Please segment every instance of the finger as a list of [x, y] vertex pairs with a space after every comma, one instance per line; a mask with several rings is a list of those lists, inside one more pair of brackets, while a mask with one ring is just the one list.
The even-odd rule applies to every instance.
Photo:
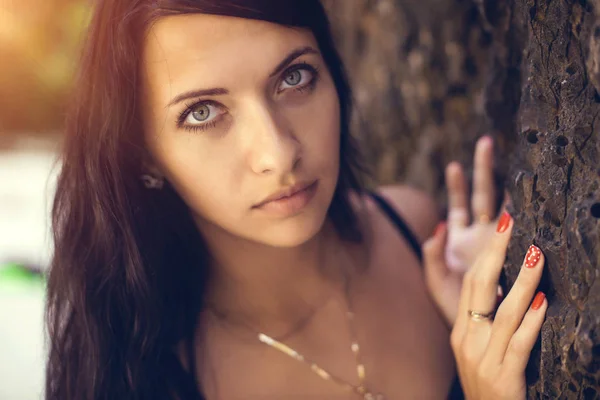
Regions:
[[504, 358], [502, 367], [521, 376], [524, 372], [530, 356], [532, 348], [535, 344], [544, 321], [548, 305], [545, 295], [540, 291], [533, 301], [520, 326], [511, 338]]
[[[483, 313], [488, 313], [495, 310], [500, 275], [502, 270], [506, 254], [506, 250], [511, 237], [511, 233], [514, 222], [507, 212], [499, 222], [497, 229], [507, 224], [506, 230], [492, 235], [489, 247], [476, 262], [476, 267], [471, 282], [471, 297], [469, 301], [469, 308], [475, 311]], [[468, 328], [476, 330], [483, 325], [480, 321], [475, 321], [471, 319]]]
[[430, 287], [437, 288], [449, 272], [446, 265], [444, 256], [447, 232], [446, 222], [442, 220], [435, 229], [433, 236], [428, 239], [423, 245], [424, 267], [425, 279], [431, 284]]
[[472, 211], [475, 220], [480, 217], [485, 216], [492, 220], [495, 209], [496, 194], [493, 174], [493, 140], [489, 135], [478, 140], [475, 151], [474, 160], [473, 187], [471, 202]]
[[[438, 302], [445, 291], [446, 281], [450, 272], [445, 259], [445, 251], [447, 236], [447, 226], [445, 221], [441, 221], [435, 229], [433, 236], [428, 239], [423, 245], [424, 273], [425, 280], [433, 297]], [[438, 309], [450, 328], [454, 325], [456, 318], [456, 310], [451, 306], [445, 308], [446, 304], [439, 304]]]
[[[483, 274], [480, 270], [485, 269], [489, 263], [495, 264], [498, 270], [496, 274], [496, 283], [492, 290], [495, 301], [492, 308], [495, 309], [498, 296], [498, 280], [505, 256], [506, 249], [511, 233], [514, 222], [507, 212], [498, 222], [496, 235], [492, 235], [492, 243], [489, 245], [491, 249], [491, 255], [495, 254], [497, 258], [495, 262], [486, 254], [477, 259], [469, 271], [464, 275], [459, 304], [457, 317], [453, 332], [457, 344], [465, 335], [471, 319], [468, 312], [472, 307], [472, 292], [479, 289], [477, 281], [482, 279]], [[496, 247], [500, 248], [500, 251], [493, 249]]]
[[451, 335], [451, 344], [456, 354], [457, 353], [465, 337], [468, 324], [468, 314], [469, 302], [471, 294], [471, 281], [474, 270], [473, 269], [466, 272], [463, 278], [456, 319]]
[[451, 162], [446, 168], [445, 175], [448, 192], [449, 205], [448, 218], [448, 225], [451, 230], [454, 227], [464, 227], [468, 225], [469, 221], [469, 213], [467, 203], [467, 193], [464, 175], [461, 165], [457, 162]]
[[490, 362], [500, 364], [503, 359], [510, 341], [513, 335], [521, 323], [524, 315], [539, 283], [541, 278], [544, 262], [544, 258], [543, 254], [539, 248], [533, 245], [529, 248], [516, 281], [497, 311], [496, 316], [492, 330], [492, 335], [488, 350]]

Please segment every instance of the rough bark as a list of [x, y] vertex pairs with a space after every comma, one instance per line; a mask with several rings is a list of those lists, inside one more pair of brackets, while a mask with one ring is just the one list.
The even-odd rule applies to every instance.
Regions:
[[353, 82], [358, 116], [352, 126], [362, 141], [378, 182], [406, 181], [431, 192], [444, 204], [443, 168], [450, 160], [458, 160], [470, 168], [474, 141], [481, 134], [492, 134], [496, 141], [496, 164], [500, 187], [505, 184], [513, 200], [511, 211], [516, 221], [505, 267], [505, 292], [513, 285], [528, 246], [533, 242], [544, 251], [547, 261], [540, 289], [547, 294], [550, 305], [540, 338], [531, 356], [527, 372], [530, 398], [600, 399], [600, 142], [596, 118], [600, 109], [600, 1], [572, 0], [323, 0], [330, 13], [340, 48]]
[[523, 82], [517, 128], [518, 158], [522, 162], [516, 166], [512, 189], [518, 226], [509, 255], [509, 281], [513, 282], [518, 272], [517, 264], [530, 242], [536, 243], [545, 252], [547, 264], [541, 288], [547, 295], [551, 304], [542, 332], [541, 346], [532, 354], [532, 383], [529, 388], [530, 395], [541, 394], [546, 398], [577, 398], [594, 399], [600, 397], [600, 241], [598, 211], [600, 196], [598, 117], [600, 110], [597, 83], [596, 60], [600, 55], [593, 32], [597, 23], [592, 4], [582, 1], [518, 0], [512, 11], [526, 17], [527, 25], [527, 41], [521, 71]]

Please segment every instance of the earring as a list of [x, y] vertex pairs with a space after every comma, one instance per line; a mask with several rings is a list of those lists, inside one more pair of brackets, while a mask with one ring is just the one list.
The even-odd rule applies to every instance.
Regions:
[[156, 178], [158, 177], [148, 174], [147, 174], [140, 175], [144, 185], [147, 189], [157, 189], [159, 190], [163, 188], [164, 184], [164, 178], [162, 177]]

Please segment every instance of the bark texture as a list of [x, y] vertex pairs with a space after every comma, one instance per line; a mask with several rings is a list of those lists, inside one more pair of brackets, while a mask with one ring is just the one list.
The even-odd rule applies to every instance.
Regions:
[[323, 0], [330, 14], [340, 49], [354, 86], [357, 112], [353, 127], [362, 142], [378, 183], [405, 181], [431, 192], [444, 204], [443, 168], [450, 160], [458, 160], [470, 169], [474, 140], [482, 134], [493, 134], [496, 142], [496, 164], [499, 190], [505, 184], [513, 201], [511, 212], [516, 222], [505, 268], [505, 292], [513, 285], [528, 245], [534, 243], [544, 250], [547, 261], [540, 289], [547, 294], [550, 305], [540, 338], [531, 356], [527, 372], [530, 398], [555, 399], [598, 399], [600, 394], [600, 146], [598, 114], [600, 110], [600, 0], [351, 0]]
[[533, 242], [543, 249], [547, 260], [545, 275], [541, 287], [547, 294], [551, 305], [542, 332], [541, 346], [533, 353], [530, 365], [532, 383], [528, 391], [532, 396], [540, 394], [545, 398], [571, 398], [594, 399], [600, 397], [600, 260], [599, 214], [600, 198], [598, 115], [600, 111], [596, 59], [600, 56], [593, 33], [596, 29], [596, 15], [600, 5], [579, 1], [518, 0], [512, 11], [523, 16], [527, 24], [527, 39], [521, 71], [522, 85], [520, 108], [517, 118], [518, 165], [516, 165], [512, 189], [518, 226], [510, 253], [509, 282], [513, 282], [518, 272], [516, 265], [529, 243]]

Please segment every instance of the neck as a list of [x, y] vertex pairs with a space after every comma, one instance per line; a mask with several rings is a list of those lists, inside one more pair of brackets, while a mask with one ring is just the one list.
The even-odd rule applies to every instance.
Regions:
[[239, 238], [222, 231], [205, 234], [212, 258], [211, 279], [208, 286], [207, 303], [229, 319], [243, 322], [257, 330], [268, 330], [272, 332], [287, 332], [325, 303], [333, 295], [339, 292], [343, 284], [343, 273], [340, 254], [342, 244], [331, 224], [326, 222], [322, 230], [306, 243], [294, 248], [277, 248]]

